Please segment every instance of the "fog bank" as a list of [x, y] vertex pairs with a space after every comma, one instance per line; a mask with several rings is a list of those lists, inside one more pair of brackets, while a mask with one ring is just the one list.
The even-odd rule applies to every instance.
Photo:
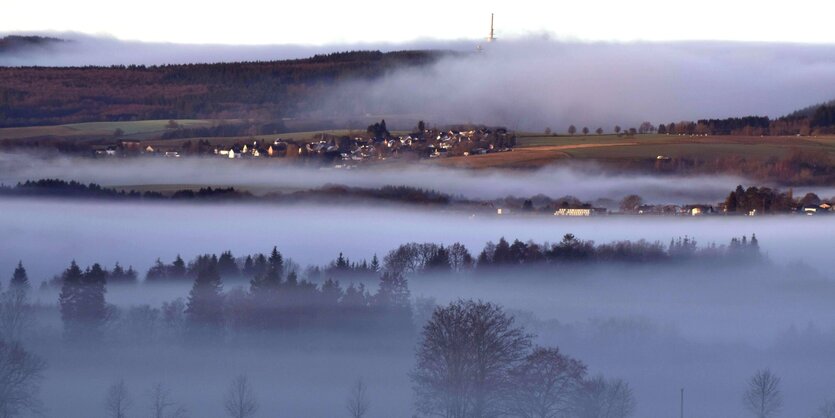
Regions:
[[712, 42], [646, 43], [578, 43], [530, 38], [502, 41], [487, 45], [483, 53], [460, 58], [446, 58], [428, 70], [402, 70], [379, 81], [344, 86], [344, 93], [364, 98], [367, 112], [387, 114], [397, 113], [420, 114], [433, 121], [448, 122], [464, 121], [503, 124], [513, 129], [541, 130], [550, 127], [556, 132], [565, 132], [570, 124], [589, 127], [593, 132], [598, 126], [610, 133], [614, 124], [636, 126], [644, 120], [660, 123], [707, 118], [720, 118], [759, 115], [778, 117], [800, 108], [835, 98], [835, 46], [821, 45]]
[[[229, 161], [221, 158], [137, 159], [101, 160], [61, 157], [45, 159], [29, 157], [25, 154], [1, 154], [0, 159], [0, 183], [11, 184], [28, 180], [51, 178], [95, 183], [106, 186], [193, 185], [246, 187], [257, 191], [310, 189], [335, 184], [365, 188], [377, 188], [388, 185], [417, 187], [472, 199], [492, 199], [510, 196], [527, 197], [542, 194], [555, 199], [569, 195], [588, 201], [600, 198], [620, 199], [628, 194], [639, 194], [649, 203], [713, 203], [723, 200], [738, 184], [751, 185], [750, 181], [728, 175], [680, 177], [614, 173], [591, 164], [577, 164], [548, 167], [534, 171], [508, 170], [471, 170], [440, 167], [431, 163], [368, 166], [353, 170], [297, 166], [266, 161]], [[682, 181], [687, 181], [688, 187], [681, 187]]]
[[321, 265], [331, 261], [341, 252], [353, 260], [370, 259], [374, 253], [381, 257], [399, 245], [408, 242], [464, 243], [475, 254], [488, 242], [500, 238], [557, 242], [568, 232], [579, 238], [603, 243], [619, 240], [658, 240], [665, 244], [675, 237], [692, 236], [701, 244], [727, 244], [732, 237], [756, 233], [763, 251], [772, 259], [781, 264], [802, 261], [822, 272], [831, 270], [831, 253], [823, 244], [835, 230], [835, 217], [776, 216], [760, 217], [595, 217], [583, 219], [551, 217], [505, 217], [396, 207], [313, 205], [202, 204], [101, 202], [62, 202], [51, 199], [0, 199], [0, 249], [0, 271], [12, 271], [18, 260], [24, 261], [38, 281], [61, 271], [74, 259], [85, 266], [97, 261], [111, 267], [118, 260], [123, 266], [132, 265], [143, 273], [158, 256], [169, 262], [179, 253], [187, 260], [201, 254], [231, 250], [236, 256], [267, 251], [275, 245], [301, 265]]

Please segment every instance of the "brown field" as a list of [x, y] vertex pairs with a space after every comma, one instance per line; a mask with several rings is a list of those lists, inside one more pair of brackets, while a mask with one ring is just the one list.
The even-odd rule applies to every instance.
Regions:
[[558, 159], [573, 158], [569, 152], [581, 149], [608, 148], [633, 146], [638, 144], [633, 142], [626, 142], [622, 143], [604, 143], [596, 144], [592, 143], [582, 144], [540, 146], [516, 148], [512, 151], [490, 154], [461, 157], [453, 157], [436, 160], [440, 165], [464, 168], [537, 168], [551, 163]]
[[538, 168], [560, 160], [572, 159], [581, 160], [651, 160], [659, 156], [705, 160], [713, 160], [723, 157], [739, 156], [749, 160], [767, 160], [771, 158], [783, 158], [797, 150], [819, 154], [824, 152], [835, 159], [835, 136], [803, 137], [764, 137], [718, 136], [695, 137], [670, 135], [638, 135], [632, 137], [609, 135], [566, 136], [543, 136], [521, 134], [517, 141], [517, 148], [510, 152], [464, 157], [452, 157], [436, 161], [440, 165], [471, 168]]

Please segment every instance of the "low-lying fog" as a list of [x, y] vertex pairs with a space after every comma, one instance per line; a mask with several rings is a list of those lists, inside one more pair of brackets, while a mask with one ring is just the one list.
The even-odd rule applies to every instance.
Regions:
[[116, 260], [145, 270], [158, 256], [169, 262], [178, 252], [187, 260], [199, 254], [232, 250], [235, 255], [266, 252], [275, 245], [301, 265], [328, 263], [341, 252], [353, 260], [383, 255], [400, 244], [410, 242], [463, 243], [475, 254], [488, 242], [500, 238], [557, 242], [567, 233], [600, 243], [622, 240], [658, 240], [666, 245], [672, 238], [690, 236], [702, 244], [727, 244], [732, 237], [756, 233], [762, 248], [773, 260], [783, 264], [801, 261], [824, 272], [831, 263], [831, 251], [826, 242], [835, 230], [835, 217], [774, 216], [760, 217], [633, 217], [559, 218], [548, 216], [499, 217], [483, 214], [411, 209], [407, 207], [318, 205], [218, 204], [64, 202], [51, 199], [0, 199], [0, 248], [0, 262], [9, 267], [19, 259], [38, 261], [30, 269], [39, 276], [60, 272], [73, 259], [84, 265], [100, 262], [112, 265]]
[[402, 185], [434, 190], [452, 195], [473, 199], [492, 199], [510, 196], [525, 197], [543, 194], [554, 199], [570, 195], [585, 201], [606, 198], [617, 200], [631, 194], [639, 194], [646, 202], [679, 204], [698, 203], [714, 203], [722, 200], [738, 185], [751, 186], [752, 182], [737, 177], [724, 175], [686, 177], [687, 187], [681, 187], [682, 178], [609, 172], [592, 164], [581, 164], [554, 166], [533, 171], [491, 170], [468, 170], [439, 167], [430, 163], [408, 165], [363, 167], [353, 170], [296, 166], [265, 161], [231, 161], [219, 158], [141, 159], [97, 160], [60, 157], [46, 159], [31, 157], [26, 154], [2, 154], [0, 158], [0, 183], [11, 185], [28, 180], [52, 178], [128, 188], [151, 185], [203, 185], [247, 187], [255, 191], [308, 189], [333, 184], [365, 188], [377, 188], [389, 185]]
[[[634, 389], [640, 417], [668, 417], [678, 412], [679, 387], [687, 388], [687, 417], [740, 416], [745, 413], [740, 400], [746, 379], [759, 368], [769, 367], [783, 378], [786, 417], [809, 416], [822, 402], [835, 396], [835, 356], [830, 348], [835, 341], [835, 282], [828, 278], [832, 268], [830, 241], [835, 228], [835, 217], [692, 218], [688, 217], [605, 217], [582, 219], [556, 219], [552, 217], [499, 217], [397, 207], [240, 204], [203, 204], [98, 202], [69, 202], [50, 199], [4, 199], [0, 201], [0, 269], [4, 282], [21, 259], [35, 287], [33, 297], [43, 303], [55, 303], [57, 292], [36, 290], [39, 282], [61, 272], [74, 259], [83, 267], [93, 263], [132, 265], [143, 274], [158, 256], [169, 263], [177, 253], [187, 260], [201, 253], [230, 250], [237, 256], [270, 250], [274, 245], [301, 266], [328, 263], [341, 252], [355, 261], [377, 254], [381, 258], [397, 245], [408, 242], [463, 243], [476, 254], [487, 241], [502, 237], [556, 242], [567, 232], [600, 243], [618, 240], [668, 240], [684, 235], [695, 237], [701, 244], [726, 244], [732, 237], [756, 233], [762, 249], [775, 264], [756, 267], [677, 266], [609, 266], [544, 273], [501, 275], [497, 278], [434, 281], [415, 277], [409, 282], [413, 297], [430, 297], [443, 304], [460, 297], [500, 302], [539, 337], [539, 344], [555, 345], [589, 365], [590, 372], [626, 379]], [[231, 378], [240, 373], [248, 373], [262, 406], [258, 416], [342, 417], [351, 383], [360, 376], [368, 383], [372, 417], [405, 417], [413, 415], [409, 370], [413, 367], [414, 341], [383, 342], [370, 349], [348, 338], [321, 334], [282, 336], [276, 344], [250, 344], [244, 341], [200, 348], [142, 342], [133, 347], [60, 348], [49, 342], [30, 347], [48, 361], [42, 393], [48, 417], [99, 417], [106, 388], [118, 378], [125, 378], [134, 397], [137, 415], [144, 413], [146, 389], [162, 380], [177, 400], [187, 406], [192, 417], [221, 417], [222, 397]], [[107, 300], [121, 307], [159, 303], [187, 296], [190, 284], [108, 289]], [[60, 323], [54, 316], [45, 326], [60, 331]]]

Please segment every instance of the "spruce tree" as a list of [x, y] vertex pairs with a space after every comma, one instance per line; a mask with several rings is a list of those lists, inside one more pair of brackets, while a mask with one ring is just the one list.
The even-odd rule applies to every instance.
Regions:
[[210, 331], [219, 330], [222, 325], [224, 320], [223, 311], [222, 281], [214, 266], [210, 266], [197, 272], [197, 276], [189, 295], [186, 310], [187, 319], [192, 330], [198, 331]]
[[399, 309], [410, 309], [410, 293], [407, 280], [401, 274], [395, 274], [385, 273], [380, 277], [379, 287], [374, 299], [376, 305], [384, 308]]
[[283, 257], [275, 245], [268, 260], [269, 264], [269, 267], [273, 268], [282, 273], [284, 269], [284, 262]]
[[12, 277], [10, 281], [10, 289], [25, 290], [29, 290], [30, 286], [27, 273], [25, 269], [22, 264], [22, 261], [20, 261], [14, 272]]
[[70, 266], [62, 273], [62, 287], [59, 296], [59, 306], [62, 320], [64, 324], [65, 332], [69, 334], [74, 334], [79, 327], [82, 298], [82, 283], [83, 273], [74, 260]]
[[102, 268], [98, 263], [96, 263], [86, 270], [81, 279], [81, 283], [79, 319], [95, 334], [105, 322], [107, 315], [107, 308], [105, 299], [107, 271]]
[[168, 269], [168, 275], [174, 278], [184, 278], [187, 272], [185, 263], [179, 254], [176, 257], [176, 258], [172, 264]]
[[376, 252], [373, 256], [370, 266], [372, 272], [376, 273], [380, 271], [380, 265], [379, 260], [376, 254]]

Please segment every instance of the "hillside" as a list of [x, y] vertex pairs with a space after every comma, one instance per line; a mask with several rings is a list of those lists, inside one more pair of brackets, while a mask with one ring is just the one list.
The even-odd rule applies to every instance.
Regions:
[[[376, 78], [396, 69], [430, 64], [446, 53], [435, 51], [404, 51], [383, 53], [378, 51], [353, 51], [285, 61], [148, 66], [78, 67], [0, 67], [0, 127], [67, 124], [83, 122], [184, 119], [254, 118], [274, 120], [278, 118], [303, 115], [319, 108], [328, 90], [338, 81]], [[350, 108], [353, 103], [338, 103], [340, 107]]]
[[11, 53], [24, 52], [31, 49], [48, 47], [57, 43], [68, 42], [62, 39], [52, 37], [9, 35], [4, 37], [0, 38], [0, 54]]

